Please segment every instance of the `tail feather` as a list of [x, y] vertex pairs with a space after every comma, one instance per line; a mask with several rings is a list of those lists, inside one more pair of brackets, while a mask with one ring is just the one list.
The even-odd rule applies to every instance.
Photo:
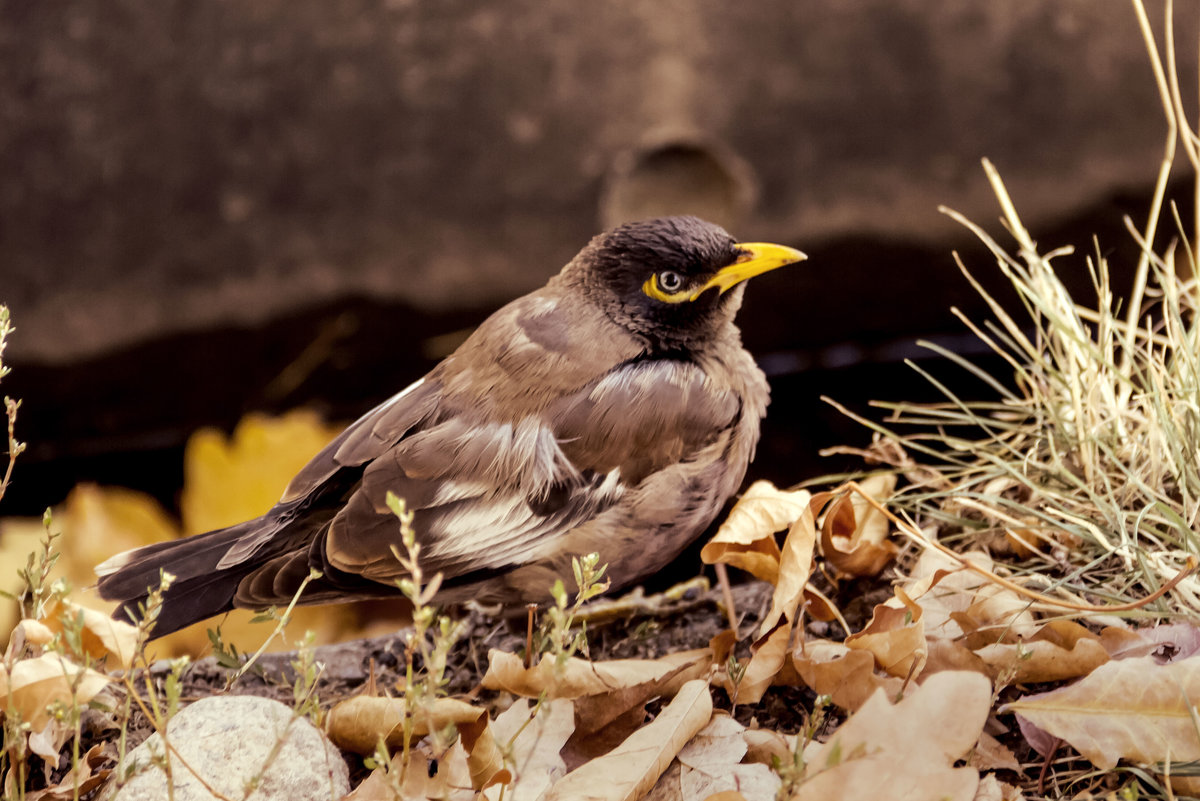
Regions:
[[217, 565], [231, 546], [246, 534], [257, 529], [263, 521], [253, 520], [232, 527], [178, 540], [150, 545], [120, 554], [97, 567], [99, 593], [104, 599], [119, 602], [118, 616], [130, 620], [139, 617], [150, 592], [158, 587], [164, 571], [175, 577], [164, 597], [164, 601], [152, 633], [154, 637], [162, 636], [196, 622], [228, 611], [234, 607], [233, 599], [241, 579], [254, 570], [254, 564], [235, 565], [218, 570]]

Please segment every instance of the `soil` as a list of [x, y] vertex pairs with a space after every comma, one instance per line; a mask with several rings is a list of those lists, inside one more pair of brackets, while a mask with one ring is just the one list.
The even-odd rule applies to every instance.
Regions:
[[[595, 660], [635, 658], [652, 659], [674, 652], [704, 647], [728, 625], [719, 589], [693, 590], [677, 601], [662, 601], [656, 596], [621, 607], [623, 615], [600, 615], [587, 622], [589, 656]], [[406, 664], [403, 634], [389, 635], [315, 648], [314, 658], [325, 666], [315, 691], [324, 709], [364, 691], [372, 680], [378, 689], [390, 691], [402, 682]], [[499, 695], [480, 687], [491, 649], [523, 654], [526, 646], [526, 620], [497, 618], [478, 610], [466, 610], [466, 632], [449, 655], [447, 692], [452, 696], [469, 697], [482, 706], [497, 705]], [[230, 684], [231, 671], [211, 656], [194, 662], [183, 671], [181, 701], [185, 703], [222, 692], [270, 697], [292, 706], [296, 652], [262, 655], [253, 670]], [[740, 722], [793, 734], [805, 725], [815, 697], [805, 688], [775, 687], [758, 704], [733, 706], [721, 690], [714, 690], [714, 705], [731, 711]], [[740, 657], [749, 653], [752, 631], [769, 605], [772, 587], [764, 582], [751, 581], [732, 586], [742, 639], [736, 649]], [[100, 713], [89, 711], [84, 723], [83, 752], [99, 743], [114, 759], [120, 734]], [[154, 731], [148, 720], [135, 711], [128, 726], [126, 748], [133, 748]], [[150, 666], [150, 676], [161, 691], [172, 664], [164, 659]], [[359, 757], [347, 755], [353, 781], [358, 782], [368, 774]], [[52, 771], [51, 785], [70, 768], [70, 751], [68, 747], [58, 770]], [[648, 712], [655, 715], [660, 704], [652, 703]]]

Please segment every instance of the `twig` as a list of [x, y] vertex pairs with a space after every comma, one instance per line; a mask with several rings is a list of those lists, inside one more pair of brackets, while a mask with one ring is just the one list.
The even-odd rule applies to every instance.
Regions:
[[314, 569], [310, 569], [309, 575], [304, 578], [277, 623], [270, 636], [266, 638], [256, 651], [228, 680], [227, 686], [231, 685], [248, 671], [262, 655], [273, 641], [282, 634], [286, 626], [290, 621], [290, 617], [302, 594], [310, 582], [320, 578], [322, 574]]
[[735, 634], [735, 639], [740, 639], [739, 628], [739, 622], [734, 598], [725, 563], [718, 562], [714, 565], [718, 583], [720, 587], [723, 601], [730, 628]]

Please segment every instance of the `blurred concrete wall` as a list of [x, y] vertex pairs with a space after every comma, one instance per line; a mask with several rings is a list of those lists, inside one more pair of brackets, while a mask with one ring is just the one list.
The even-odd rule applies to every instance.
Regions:
[[[830, 0], [808, 2], [481, 0], [1, 0], [0, 22], [0, 300], [12, 306], [20, 328], [10, 355], [25, 361], [68, 361], [178, 331], [258, 322], [299, 307], [359, 293], [435, 309], [490, 306], [540, 284], [602, 226], [623, 218], [667, 211], [697, 211], [728, 224], [737, 237], [791, 242], [808, 249], [818, 272], [820, 243], [859, 235], [935, 244], [951, 240], [955, 227], [935, 210], [943, 202], [985, 222], [997, 217], [978, 159], [996, 161], [1030, 225], [1064, 219], [1101, 197], [1149, 186], [1159, 162], [1165, 128], [1131, 5], [1089, 0]], [[1180, 31], [1196, 31], [1196, 5], [1183, 4]], [[1181, 73], [1195, 75], [1195, 48], [1182, 47]], [[837, 280], [811, 271], [801, 282]]]

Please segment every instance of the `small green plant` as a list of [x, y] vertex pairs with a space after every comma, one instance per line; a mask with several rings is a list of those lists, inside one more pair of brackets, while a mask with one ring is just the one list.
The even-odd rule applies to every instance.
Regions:
[[590, 553], [580, 557], [572, 557], [571, 563], [577, 589], [572, 601], [561, 578], [557, 579], [551, 589], [553, 603], [546, 611], [536, 644], [536, 652], [552, 655], [555, 660], [556, 670], [561, 670], [569, 659], [578, 653], [588, 656], [588, 647], [586, 623], [582, 623], [576, 630], [575, 622], [583, 604], [607, 591], [611, 583], [603, 579], [608, 565], [599, 565], [599, 553]]
[[[23, 442], [18, 441], [15, 436], [15, 428], [20, 402], [4, 395], [4, 403], [7, 426], [7, 462], [3, 476], [0, 480], [0, 500], [2, 500], [9, 486], [17, 457], [23, 452], [26, 446]], [[10, 313], [6, 306], [0, 304], [0, 379], [4, 378], [11, 370], [3, 362], [3, 356], [7, 343], [8, 338], [14, 329], [12, 325]]]
[[405, 707], [401, 764], [399, 771], [391, 770], [386, 747], [381, 742], [371, 763], [388, 771], [388, 782], [398, 794], [411, 760], [411, 745], [419, 722], [430, 733], [435, 753], [442, 753], [450, 744], [455, 734], [453, 727], [443, 729], [430, 725], [432, 708], [437, 699], [445, 695], [448, 681], [446, 670], [449, 653], [466, 630], [465, 624], [442, 614], [431, 603], [442, 581], [442, 574], [435, 574], [427, 583], [420, 562], [421, 546], [412, 527], [414, 514], [397, 495], [389, 491], [386, 497], [387, 506], [399, 520], [402, 550], [394, 545], [391, 552], [409, 575], [397, 581], [397, 588], [411, 602], [413, 625], [405, 637], [406, 664], [402, 690]]
[[726, 661], [725, 669], [732, 687], [732, 691], [730, 700], [732, 709], [736, 709], [740, 685], [745, 676], [749, 662], [744, 663], [739, 660], [735, 654], [731, 651]]
[[[814, 741], [825, 725], [828, 709], [832, 703], [832, 698], [827, 695], [820, 695], [815, 699], [812, 712], [808, 715], [803, 729], [796, 735], [790, 761], [785, 762], [778, 757], [772, 757], [772, 768], [780, 777], [782, 782], [776, 796], [779, 801], [784, 801], [798, 797], [800, 788], [804, 781], [806, 766], [804, 752], [807, 746]], [[839, 759], [835, 747], [829, 758], [833, 760]]]

